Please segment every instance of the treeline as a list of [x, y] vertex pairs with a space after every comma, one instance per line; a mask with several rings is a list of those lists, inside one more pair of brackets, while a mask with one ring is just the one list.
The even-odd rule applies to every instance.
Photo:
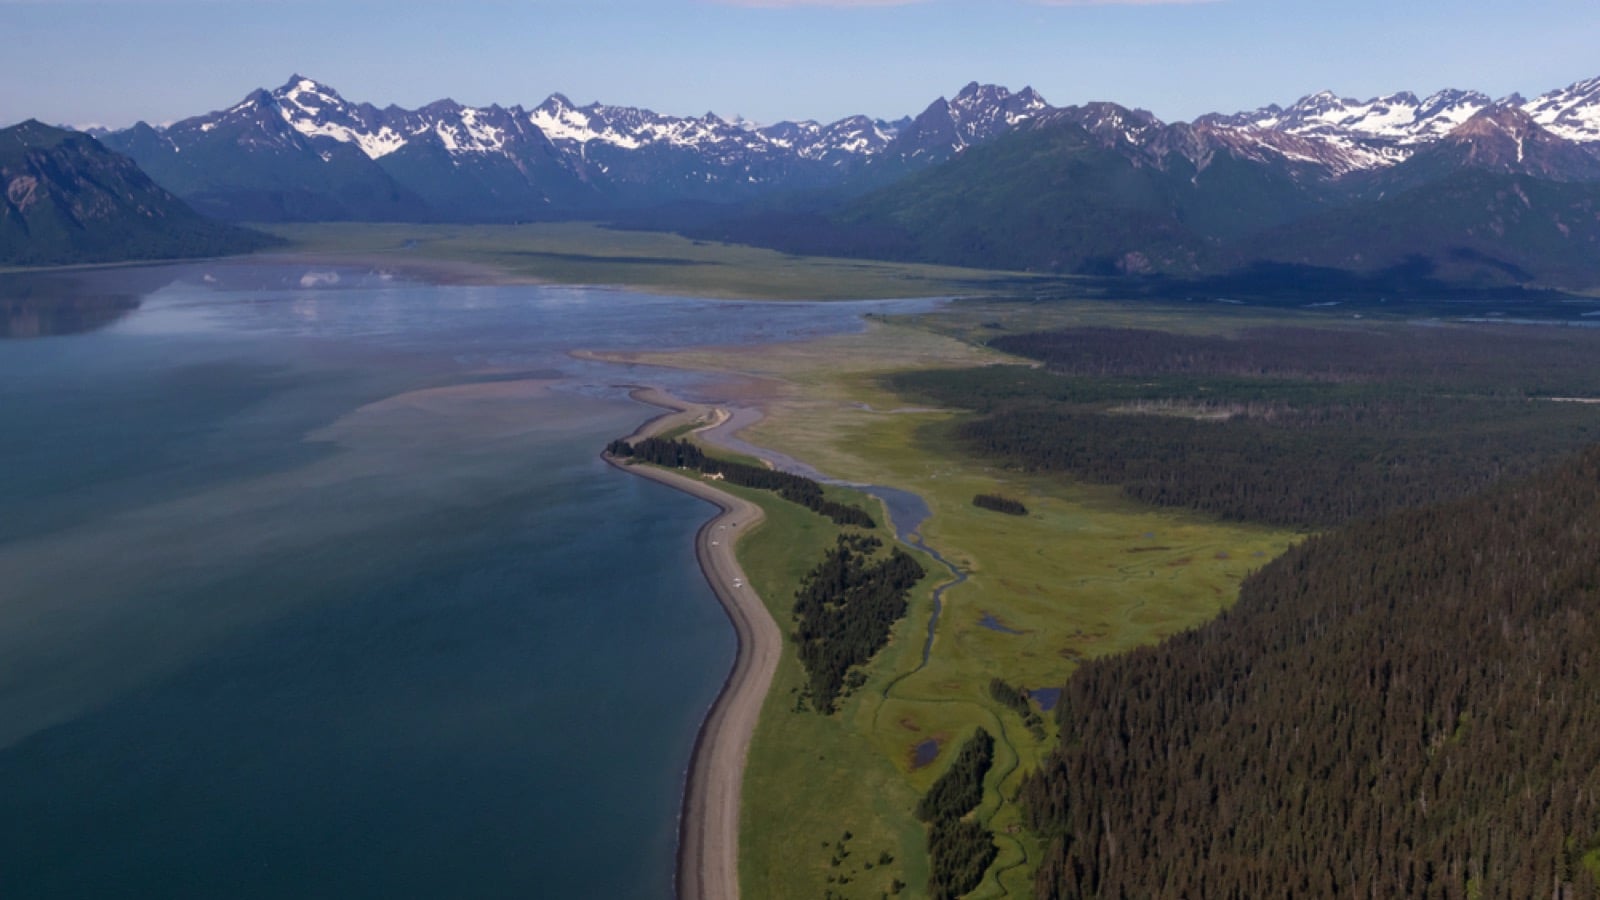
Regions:
[[1600, 896], [1600, 648], [1600, 447], [1549, 471], [1446, 506], [1404, 512], [1305, 541], [1246, 581], [1237, 604], [1214, 622], [1153, 647], [1085, 664], [1066, 685], [1060, 707], [1062, 744], [1021, 789], [1026, 820], [1049, 846], [1035, 878], [1039, 898], [1280, 897], [1553, 898], [1591, 900]]
[[978, 413], [955, 429], [955, 436], [970, 452], [1027, 470], [1062, 473], [1119, 488], [1140, 502], [1192, 508], [1226, 519], [1320, 528], [1422, 505], [1459, 499], [1503, 477], [1524, 475], [1600, 438], [1600, 420], [1586, 404], [1557, 402], [1533, 396], [1600, 397], [1600, 335], [1589, 329], [1481, 329], [1392, 327], [1376, 330], [1274, 329], [1228, 338], [1116, 329], [1086, 329], [1002, 338], [994, 343], [1042, 358], [1052, 371], [1010, 367], [898, 375], [890, 383], [897, 390]]
[[893, 625], [906, 614], [908, 591], [926, 574], [916, 560], [896, 546], [882, 560], [873, 557], [883, 544], [876, 537], [842, 533], [823, 559], [804, 579], [793, 609], [797, 625], [792, 636], [809, 680], [805, 698], [821, 713], [832, 714], [841, 695], [865, 682], [865, 676], [856, 668], [868, 662], [888, 641]]
[[605, 451], [617, 458], [632, 458], [654, 464], [720, 475], [731, 484], [773, 491], [786, 500], [799, 504], [830, 519], [839, 525], [874, 529], [875, 523], [871, 516], [858, 507], [827, 499], [820, 484], [809, 478], [764, 467], [728, 461], [709, 456], [691, 442], [650, 437], [631, 444], [621, 439], [611, 442]]
[[1036, 740], [1043, 741], [1046, 736], [1042, 717], [1033, 707], [1028, 693], [997, 677], [991, 679], [988, 690], [992, 699], [1014, 712], [1023, 719], [1024, 725]]
[[937, 779], [920, 802], [916, 814], [919, 820], [929, 823], [930, 893], [937, 900], [960, 897], [977, 887], [998, 852], [993, 842], [993, 833], [975, 820], [966, 817], [982, 803], [984, 779], [993, 763], [994, 738], [980, 726], [972, 738], [964, 744], [950, 768]]
[[1145, 329], [1091, 327], [1001, 336], [990, 342], [997, 349], [1042, 361], [1053, 372], [1072, 375], [1141, 377], [1178, 374], [1340, 382], [1385, 381], [1503, 395], [1594, 395], [1600, 392], [1600, 363], [1594, 352], [1600, 341], [1588, 328], [1509, 328], [1505, 326], [1447, 325], [1435, 323], [1352, 327], [1267, 327], [1246, 329], [1232, 335], [1189, 335]]
[[1015, 516], [1025, 516], [1028, 512], [1027, 508], [1021, 501], [994, 494], [977, 494], [973, 500], [974, 506]]
[[1271, 417], [1242, 416], [1221, 420], [1178, 415], [1138, 415], [1069, 408], [1017, 407], [960, 425], [955, 433], [971, 450], [1029, 470], [1067, 473], [1094, 482], [1119, 486], [1131, 499], [1158, 505], [1187, 507], [1225, 519], [1320, 527], [1462, 497], [1503, 477], [1524, 474], [1587, 443], [1600, 440], [1600, 418], [1579, 405], [1504, 399], [1424, 397], [1408, 401], [1372, 400], [1285, 411]]

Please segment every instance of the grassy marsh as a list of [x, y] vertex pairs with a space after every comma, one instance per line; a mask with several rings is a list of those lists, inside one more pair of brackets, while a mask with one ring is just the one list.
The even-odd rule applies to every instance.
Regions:
[[[883, 373], [911, 368], [968, 366], [1013, 359], [926, 328], [894, 322], [874, 322], [867, 332], [754, 351], [731, 349], [629, 357], [640, 361], [758, 376], [775, 385], [767, 416], [742, 436], [798, 458], [835, 477], [914, 490], [927, 500], [933, 515], [921, 530], [924, 540], [969, 574], [968, 581], [946, 592], [928, 665], [921, 666], [921, 644], [932, 610], [926, 581], [890, 646], [874, 661], [869, 682], [832, 719], [794, 710], [788, 691], [800, 674], [789, 653], [756, 735], [745, 787], [743, 883], [750, 896], [815, 896], [827, 888], [858, 893], [820, 880], [835, 872], [821, 844], [830, 828], [873, 837], [859, 846], [877, 856], [876, 843], [898, 842], [912, 897], [925, 885], [924, 828], [911, 817], [916, 799], [948, 765], [948, 753], [980, 724], [997, 737], [996, 758], [979, 815], [995, 833], [1001, 854], [975, 897], [1027, 896], [1037, 852], [1008, 798], [1054, 740], [1035, 741], [1016, 716], [987, 695], [992, 676], [1029, 689], [1060, 685], [1081, 660], [1150, 643], [1207, 620], [1232, 601], [1243, 576], [1279, 553], [1297, 536], [1285, 530], [1217, 523], [1195, 515], [1141, 506], [1122, 499], [1115, 490], [993, 468], [956, 452], [947, 432], [960, 413], [912, 406], [880, 385]], [[781, 624], [787, 623], [793, 587], [823, 545], [775, 519], [741, 548], [741, 558]], [[972, 506], [972, 497], [989, 491], [1023, 499], [1028, 516], [1007, 516]], [[933, 763], [917, 766], [916, 747], [929, 739], [941, 742]], [[806, 861], [819, 850], [822, 868]]]

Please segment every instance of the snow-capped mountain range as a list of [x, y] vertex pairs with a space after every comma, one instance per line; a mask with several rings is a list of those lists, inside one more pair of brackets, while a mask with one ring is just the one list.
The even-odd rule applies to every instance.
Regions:
[[420, 207], [441, 218], [526, 218], [563, 210], [648, 206], [682, 200], [734, 201], [773, 188], [798, 189], [830, 185], [863, 161], [879, 155], [894, 139], [899, 124], [855, 116], [831, 123], [804, 121], [758, 126], [709, 114], [698, 117], [664, 116], [645, 109], [595, 103], [581, 106], [556, 93], [535, 107], [469, 107], [445, 99], [414, 110], [350, 102], [331, 87], [297, 74], [277, 90], [255, 90], [236, 106], [157, 129], [145, 125], [98, 135], [110, 146], [133, 157], [156, 178], [208, 211], [230, 218], [328, 217], [326, 198], [303, 195], [327, 180], [311, 172], [318, 162], [359, 189], [334, 191], [332, 218], [414, 217]]
[[236, 106], [157, 129], [146, 125], [97, 135], [112, 148], [130, 155], [158, 181], [203, 209], [228, 218], [432, 218], [500, 220], [688, 202], [736, 203], [775, 193], [838, 187], [876, 168], [897, 173], [942, 162], [1009, 131], [1070, 122], [1145, 164], [1180, 158], [1202, 169], [1218, 154], [1288, 168], [1299, 178], [1327, 180], [1390, 168], [1447, 139], [1480, 117], [1516, 110], [1540, 133], [1600, 160], [1600, 77], [1535, 97], [1493, 99], [1473, 91], [1442, 91], [1423, 99], [1406, 92], [1360, 101], [1322, 91], [1288, 106], [1203, 116], [1191, 123], [1164, 123], [1148, 112], [1104, 102], [1055, 108], [1036, 92], [975, 83], [896, 123], [857, 115], [829, 123], [804, 121], [759, 125], [714, 116], [677, 117], [633, 107], [575, 103], [556, 93], [534, 107], [467, 107], [445, 99], [414, 110], [350, 102], [332, 88], [297, 74], [277, 90], [255, 90]]
[[1600, 78], [1550, 92], [1529, 101], [1515, 95], [1498, 101], [1476, 91], [1444, 90], [1422, 99], [1407, 91], [1363, 101], [1340, 97], [1326, 91], [1307, 96], [1286, 109], [1275, 105], [1229, 116], [1203, 116], [1199, 123], [1251, 133], [1276, 133], [1303, 137], [1342, 151], [1353, 168], [1371, 169], [1387, 167], [1408, 159], [1419, 148], [1440, 141], [1484, 111], [1499, 108], [1522, 110], [1534, 123], [1559, 138], [1581, 144], [1600, 144]]

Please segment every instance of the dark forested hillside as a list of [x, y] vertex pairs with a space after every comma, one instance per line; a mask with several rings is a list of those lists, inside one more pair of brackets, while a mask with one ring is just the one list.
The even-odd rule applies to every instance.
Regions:
[[274, 242], [268, 236], [210, 221], [154, 182], [130, 160], [106, 149], [90, 136], [29, 121], [0, 130], [0, 264], [49, 265], [143, 259], [209, 256], [248, 252]]
[[1234, 262], [1266, 260], [1368, 273], [1412, 261], [1422, 261], [1431, 277], [1457, 284], [1527, 283], [1594, 285], [1597, 280], [1595, 262], [1600, 246], [1600, 183], [1560, 183], [1524, 175], [1462, 170], [1380, 199], [1338, 208], [1257, 234], [1233, 249]]
[[[1088, 108], [1008, 132], [939, 165], [802, 215], [772, 214], [735, 219], [694, 233], [773, 246], [796, 252], [885, 257], [983, 267], [1095, 275], [1154, 274], [1186, 279], [1207, 276], [1248, 281], [1279, 266], [1347, 276], [1344, 285], [1290, 284], [1292, 291], [1338, 297], [1361, 278], [1375, 278], [1374, 293], [1444, 284], [1461, 287], [1533, 285], [1587, 288], [1600, 283], [1596, 254], [1600, 247], [1600, 160], [1592, 151], [1531, 126], [1526, 146], [1549, 144], [1547, 166], [1532, 156], [1499, 160], [1500, 133], [1467, 128], [1399, 165], [1336, 177], [1291, 153], [1261, 153], [1235, 131], [1154, 125], [1123, 135], [1089, 130]], [[1122, 109], [1115, 121], [1137, 120], [1139, 115]]]
[[1306, 541], [1246, 581], [1236, 606], [1212, 623], [1151, 648], [1086, 664], [1070, 681], [1061, 700], [1062, 745], [1022, 789], [1030, 825], [1049, 845], [1035, 881], [1040, 898], [1271, 897], [1600, 898], [1600, 553], [1600, 447], [1543, 474], [1447, 506], [1405, 512]]
[[1127, 329], [1084, 329], [1004, 337], [994, 346], [1041, 359], [1050, 371], [1011, 367], [903, 374], [891, 382], [899, 390], [979, 413], [955, 427], [954, 437], [975, 452], [1024, 469], [1059, 472], [1114, 486], [1141, 502], [1193, 508], [1222, 518], [1320, 527], [1463, 496], [1506, 476], [1524, 474], [1600, 438], [1600, 416], [1590, 404], [1556, 401], [1600, 397], [1600, 336], [1589, 329], [1428, 327], [1396, 325], [1361, 329], [1272, 328], [1246, 331], [1231, 337], [1175, 334]]

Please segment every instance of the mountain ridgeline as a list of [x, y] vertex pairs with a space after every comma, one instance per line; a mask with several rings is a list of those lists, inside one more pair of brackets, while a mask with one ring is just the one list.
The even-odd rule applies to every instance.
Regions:
[[207, 220], [149, 178], [130, 159], [109, 151], [86, 134], [54, 128], [31, 120], [0, 131], [0, 264], [43, 265], [219, 255], [251, 251], [269, 243], [267, 236]]
[[[803, 251], [851, 255], [860, 247], [873, 255], [910, 260], [1091, 275], [1160, 275], [1187, 278], [1242, 271], [1265, 262], [1300, 268], [1401, 275], [1477, 285], [1538, 284], [1585, 287], [1600, 283], [1600, 155], [1594, 142], [1561, 138], [1518, 107], [1489, 106], [1441, 137], [1397, 157], [1373, 156], [1355, 169], [1337, 145], [1289, 142], [1284, 134], [1209, 124], [1129, 127], [1130, 112], [1074, 110], [1038, 119], [951, 161], [871, 192], [842, 200], [810, 219], [753, 218], [699, 231], [702, 235], [738, 239], [744, 232], [767, 244]], [[1102, 114], [1120, 124], [1103, 128]]]
[[255, 90], [233, 107], [157, 128], [142, 124], [99, 137], [143, 166], [155, 180], [207, 214], [234, 221], [518, 221], [588, 217], [794, 251], [1081, 274], [1202, 278], [1278, 265], [1281, 284], [1322, 269], [1373, 274], [1377, 286], [1428, 284], [1594, 286], [1600, 277], [1600, 77], [1528, 99], [1451, 90], [1420, 98], [1406, 92], [1360, 101], [1321, 92], [1292, 104], [1174, 123], [1107, 101], [1055, 108], [1036, 92], [974, 83], [912, 115], [893, 121], [857, 115], [829, 123], [806, 121], [760, 125], [710, 115], [685, 117], [551, 96], [535, 107], [468, 107], [446, 99], [412, 110], [348, 101], [330, 87], [297, 75], [275, 90]]

